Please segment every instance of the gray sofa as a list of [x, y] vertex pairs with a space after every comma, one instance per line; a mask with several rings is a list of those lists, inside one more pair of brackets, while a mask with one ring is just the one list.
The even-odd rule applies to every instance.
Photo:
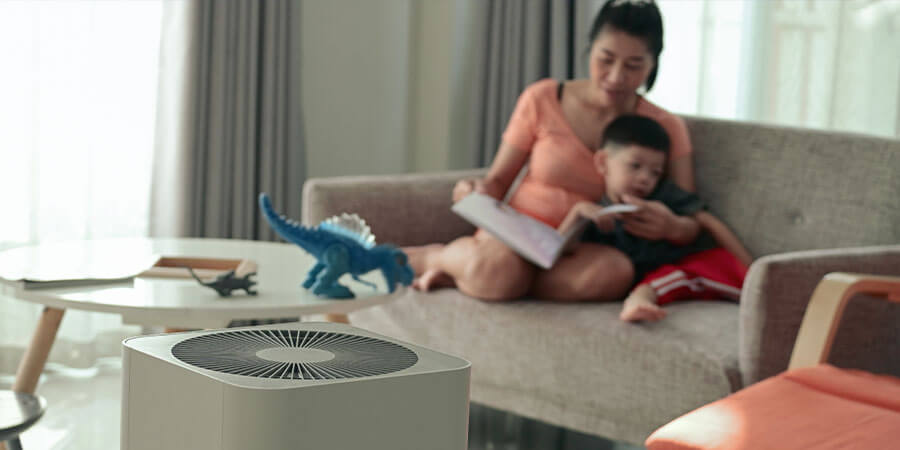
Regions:
[[[473, 401], [586, 433], [637, 443], [658, 427], [685, 412], [785, 369], [810, 292], [825, 273], [837, 270], [900, 275], [900, 141], [844, 134], [686, 117], [695, 151], [695, 167], [698, 191], [714, 212], [731, 226], [758, 259], [752, 264], [739, 304], [724, 302], [685, 302], [668, 306], [669, 316], [660, 323], [632, 325], [618, 321], [619, 303], [570, 304], [528, 299], [505, 303], [484, 303], [450, 288], [426, 294], [408, 290], [392, 303], [350, 314], [353, 325], [460, 356], [472, 361], [471, 397]], [[380, 242], [391, 242], [402, 246], [449, 241], [474, 229], [450, 213], [450, 190], [458, 178], [485, 173], [477, 170], [409, 175], [310, 179], [304, 187], [303, 221], [309, 225], [340, 212], [356, 212], [367, 220]], [[876, 371], [900, 374], [900, 308], [861, 299], [851, 304], [832, 355], [832, 363]], [[880, 322], [862, 321], [869, 313], [884, 319]]]

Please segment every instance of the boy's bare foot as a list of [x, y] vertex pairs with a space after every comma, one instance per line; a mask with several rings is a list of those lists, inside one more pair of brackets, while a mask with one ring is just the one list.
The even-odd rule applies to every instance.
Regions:
[[629, 295], [624, 302], [620, 317], [621, 320], [630, 322], [647, 321], [655, 322], [664, 318], [667, 313], [655, 303], [657, 298], [655, 291], [649, 285], [641, 284], [636, 287]]
[[630, 305], [626, 303], [623, 308], [620, 314], [620, 320], [631, 322], [645, 321], [656, 322], [666, 317], [666, 311], [656, 305], [652, 304], [634, 303]]
[[434, 289], [455, 287], [455, 282], [449, 274], [443, 271], [436, 269], [430, 269], [414, 280], [412, 285], [414, 289], [425, 291], [429, 291]]
[[413, 270], [416, 275], [423, 275], [432, 263], [428, 260], [439, 253], [443, 248], [445, 244], [429, 244], [427, 245], [408, 247], [401, 248], [408, 257], [408, 261]]

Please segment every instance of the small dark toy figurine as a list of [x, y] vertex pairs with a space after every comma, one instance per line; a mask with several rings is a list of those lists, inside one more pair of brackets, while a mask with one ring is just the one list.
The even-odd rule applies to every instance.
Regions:
[[314, 227], [303, 226], [275, 212], [267, 195], [263, 192], [259, 198], [261, 211], [274, 231], [287, 241], [297, 245], [316, 258], [317, 262], [309, 272], [302, 286], [320, 297], [348, 299], [354, 297], [354, 293], [348, 288], [338, 283], [338, 279], [345, 274], [349, 274], [355, 280], [374, 288], [374, 284], [361, 280], [359, 276], [380, 268], [389, 292], [394, 292], [397, 284], [409, 286], [413, 278], [413, 271], [408, 262], [407, 255], [401, 250], [390, 244], [376, 245], [375, 240], [364, 220], [356, 215], [345, 214], [328, 219]]
[[205, 282], [198, 277], [190, 267], [186, 267], [194, 278], [202, 285], [208, 287], [214, 290], [222, 297], [229, 297], [234, 290], [243, 290], [249, 295], [257, 295], [257, 291], [250, 290], [257, 282], [249, 278], [257, 274], [255, 272], [249, 273], [239, 278], [235, 276], [235, 271], [233, 270], [218, 276], [213, 281]]

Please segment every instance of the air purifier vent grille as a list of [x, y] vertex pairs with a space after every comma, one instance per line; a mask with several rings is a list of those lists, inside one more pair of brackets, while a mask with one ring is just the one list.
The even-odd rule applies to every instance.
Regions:
[[254, 329], [219, 332], [191, 338], [182, 341], [172, 347], [172, 355], [182, 362], [205, 369], [231, 374], [262, 378], [313, 380], [345, 379], [387, 374], [412, 367], [419, 359], [412, 350], [390, 342], [370, 337], [321, 331], [270, 329]]

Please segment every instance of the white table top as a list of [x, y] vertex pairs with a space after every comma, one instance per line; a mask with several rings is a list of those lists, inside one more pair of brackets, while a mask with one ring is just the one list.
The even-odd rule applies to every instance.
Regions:
[[[124, 322], [141, 325], [189, 328], [220, 328], [237, 319], [296, 317], [301, 315], [334, 313], [338, 314], [389, 301], [394, 296], [387, 293], [385, 282], [379, 271], [374, 271], [360, 278], [377, 285], [377, 291], [345, 275], [340, 281], [357, 295], [355, 300], [320, 299], [300, 286], [316, 260], [294, 244], [252, 241], [208, 239], [110, 239], [90, 241], [78, 241], [22, 247], [0, 252], [0, 292], [27, 301], [63, 309], [75, 309], [120, 314]], [[253, 260], [258, 266], [256, 296], [248, 296], [238, 290], [230, 297], [223, 298], [210, 288], [200, 286], [194, 279], [152, 278], [136, 278], [133, 283], [105, 284], [65, 288], [24, 290], [21, 279], [76, 274], [80, 276], [109, 276], [141, 272], [159, 256], [209, 257]]]

